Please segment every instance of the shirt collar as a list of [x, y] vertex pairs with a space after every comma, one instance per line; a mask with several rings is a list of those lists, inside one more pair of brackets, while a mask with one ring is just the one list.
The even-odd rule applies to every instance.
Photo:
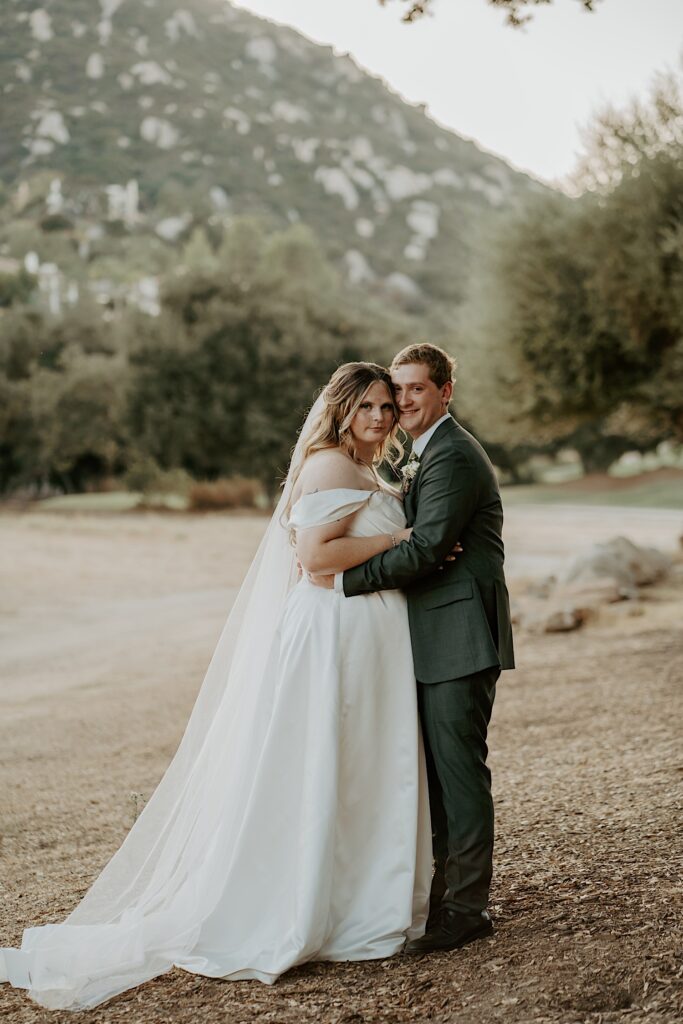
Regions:
[[447, 420], [452, 419], [451, 415], [447, 412], [439, 419], [425, 432], [414, 441], [412, 447], [412, 452], [420, 459], [429, 441], [439, 426]]

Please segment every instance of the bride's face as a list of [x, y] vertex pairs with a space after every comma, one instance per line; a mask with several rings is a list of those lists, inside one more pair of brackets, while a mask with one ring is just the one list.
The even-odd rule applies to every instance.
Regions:
[[367, 391], [349, 427], [351, 433], [356, 442], [365, 445], [377, 446], [385, 440], [395, 423], [394, 405], [387, 386], [381, 382], [374, 382]]

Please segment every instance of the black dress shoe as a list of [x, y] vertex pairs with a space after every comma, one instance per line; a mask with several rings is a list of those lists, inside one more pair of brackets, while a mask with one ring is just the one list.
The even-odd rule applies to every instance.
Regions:
[[485, 910], [478, 915], [465, 915], [446, 908], [442, 908], [438, 923], [421, 937], [407, 942], [404, 948], [405, 953], [415, 955], [427, 954], [431, 952], [452, 950], [482, 937], [493, 933], [493, 924], [489, 913]]

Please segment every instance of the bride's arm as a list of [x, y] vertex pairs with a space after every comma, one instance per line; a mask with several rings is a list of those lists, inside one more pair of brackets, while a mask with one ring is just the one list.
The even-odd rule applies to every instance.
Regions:
[[[393, 533], [378, 534], [368, 537], [346, 537], [356, 512], [339, 520], [329, 524], [297, 530], [296, 551], [299, 560], [305, 571], [316, 574], [333, 574], [361, 564], [369, 558], [388, 550], [409, 538], [411, 530], [401, 528]], [[337, 488], [368, 489], [367, 478], [361, 475], [350, 459], [337, 450], [329, 450], [317, 453], [308, 459], [300, 476], [301, 491], [305, 493]]]
[[410, 537], [411, 532], [410, 528], [398, 529], [392, 534], [379, 534], [367, 537], [345, 537], [356, 513], [335, 522], [324, 526], [314, 527], [298, 531], [296, 549], [299, 560], [306, 571], [317, 574], [335, 574], [361, 564], [375, 555], [388, 550]]

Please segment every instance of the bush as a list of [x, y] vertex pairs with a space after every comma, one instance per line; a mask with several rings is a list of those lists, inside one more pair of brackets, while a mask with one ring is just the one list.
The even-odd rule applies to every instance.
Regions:
[[140, 453], [132, 459], [124, 478], [126, 486], [131, 490], [141, 492], [144, 496], [176, 494], [182, 497], [186, 496], [191, 485], [191, 479], [188, 473], [181, 468], [166, 470], [162, 469], [152, 457]]
[[47, 232], [68, 231], [73, 230], [75, 226], [73, 221], [61, 213], [47, 214], [40, 222], [40, 226], [43, 232]]
[[267, 497], [260, 481], [239, 476], [212, 481], [198, 482], [191, 485], [189, 491], [189, 508], [194, 511], [203, 511], [245, 508], [264, 508], [267, 504]]
[[21, 269], [17, 274], [0, 273], [0, 307], [5, 308], [27, 302], [36, 285], [36, 280], [34, 276], [29, 274], [25, 269]]

